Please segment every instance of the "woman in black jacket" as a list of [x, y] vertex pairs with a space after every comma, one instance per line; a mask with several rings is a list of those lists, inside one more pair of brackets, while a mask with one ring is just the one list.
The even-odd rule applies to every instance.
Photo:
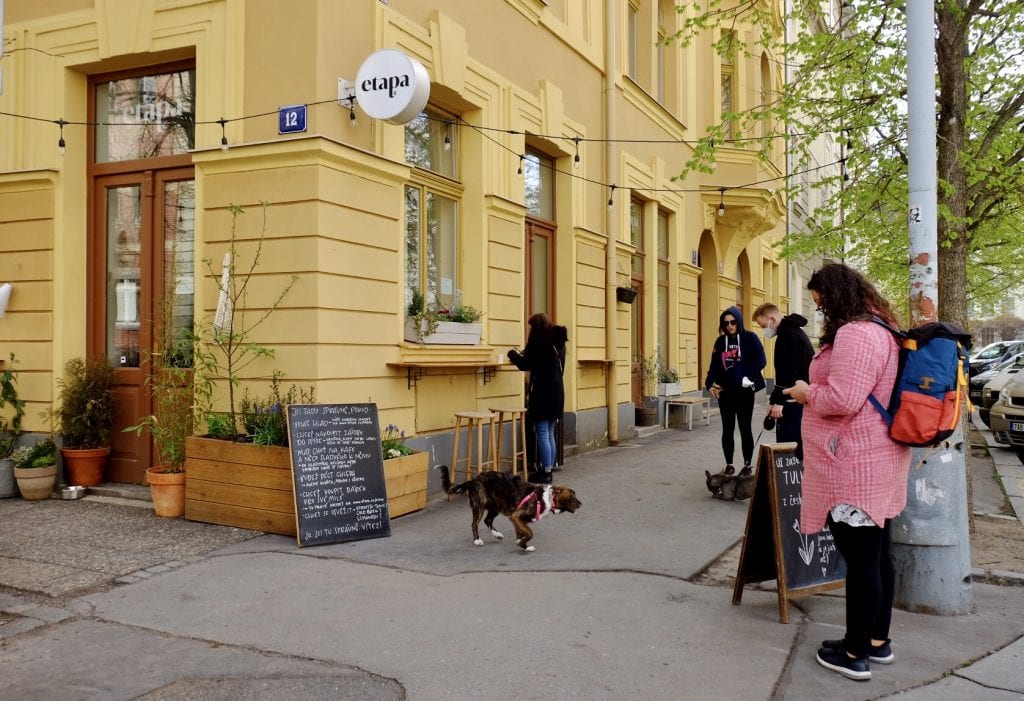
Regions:
[[722, 445], [726, 465], [725, 474], [733, 474], [734, 431], [738, 419], [741, 437], [744, 466], [741, 474], [750, 474], [754, 447], [754, 440], [751, 426], [755, 394], [766, 386], [762, 371], [766, 364], [766, 358], [763, 346], [757, 334], [744, 329], [743, 318], [738, 308], [730, 307], [720, 315], [719, 336], [715, 342], [705, 383], [705, 387], [718, 402], [723, 424]]
[[553, 325], [545, 314], [539, 312], [528, 319], [530, 331], [523, 353], [513, 349], [508, 352], [508, 358], [519, 369], [530, 373], [527, 394], [527, 413], [533, 423], [537, 438], [538, 458], [543, 470], [537, 477], [538, 481], [550, 483], [556, 454], [555, 423], [562, 418], [564, 407], [563, 375], [566, 355], [567, 331], [565, 327]]

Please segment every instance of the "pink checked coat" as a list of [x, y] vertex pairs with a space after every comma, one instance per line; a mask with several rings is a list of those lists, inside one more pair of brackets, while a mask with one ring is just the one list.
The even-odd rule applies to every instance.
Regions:
[[870, 320], [846, 323], [838, 329], [834, 343], [818, 352], [810, 364], [809, 388], [801, 425], [804, 457], [800, 530], [807, 534], [821, 531], [830, 510], [837, 504], [847, 503], [864, 510], [879, 527], [888, 519], [896, 516], [905, 508], [911, 449], [890, 440], [886, 423], [867, 398], [872, 393], [886, 406], [895, 382], [898, 360], [898, 347], [892, 333]]

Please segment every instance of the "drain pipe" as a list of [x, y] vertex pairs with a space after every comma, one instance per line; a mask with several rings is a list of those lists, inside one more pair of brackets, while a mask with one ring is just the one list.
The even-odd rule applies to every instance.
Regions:
[[[606, 252], [605, 359], [610, 361], [606, 366], [606, 396], [608, 419], [608, 445], [616, 445], [619, 441], [619, 424], [618, 420], [616, 343], [617, 329], [617, 303], [615, 294], [616, 280], [616, 245], [618, 238], [618, 222], [617, 207], [622, 197], [616, 197], [614, 188], [609, 195], [610, 205], [607, 210], [605, 226], [607, 238]], [[615, 134], [615, 99], [617, 0], [606, 0], [604, 98], [606, 151], [605, 156], [606, 182], [614, 185], [617, 177], [617, 156], [612, 139]]]

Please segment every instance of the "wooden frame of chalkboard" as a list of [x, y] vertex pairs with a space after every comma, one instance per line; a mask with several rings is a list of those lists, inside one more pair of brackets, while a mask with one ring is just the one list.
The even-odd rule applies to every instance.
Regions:
[[788, 601], [845, 586], [845, 564], [835, 545], [832, 535], [827, 525], [818, 534], [804, 535], [799, 532], [799, 523], [803, 467], [801, 459], [795, 454], [797, 443], [761, 444], [758, 456], [755, 491], [750, 500], [732, 602], [735, 606], [740, 604], [744, 585], [773, 579], [777, 581], [780, 622], [789, 623]]
[[385, 482], [377, 406], [372, 404], [330, 404], [288, 405], [287, 420], [294, 492], [297, 540], [299, 547], [390, 536], [390, 523]]

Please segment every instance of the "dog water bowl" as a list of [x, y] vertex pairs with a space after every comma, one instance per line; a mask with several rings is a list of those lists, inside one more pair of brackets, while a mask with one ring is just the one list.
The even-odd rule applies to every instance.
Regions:
[[61, 495], [63, 500], [70, 500], [79, 499], [85, 496], [88, 490], [86, 486], [66, 486], [61, 489]]

